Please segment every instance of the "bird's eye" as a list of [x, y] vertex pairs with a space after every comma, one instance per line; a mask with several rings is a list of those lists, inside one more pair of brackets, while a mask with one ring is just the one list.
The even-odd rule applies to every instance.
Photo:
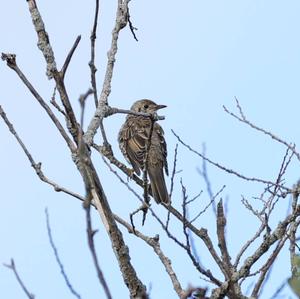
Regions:
[[144, 106], [145, 110], [146, 109], [150, 106], [146, 104]]

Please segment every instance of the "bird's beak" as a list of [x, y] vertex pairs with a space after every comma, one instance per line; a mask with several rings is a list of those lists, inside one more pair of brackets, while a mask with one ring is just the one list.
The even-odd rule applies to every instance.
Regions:
[[156, 105], [155, 110], [159, 110], [160, 109], [165, 108], [168, 106], [164, 105]]

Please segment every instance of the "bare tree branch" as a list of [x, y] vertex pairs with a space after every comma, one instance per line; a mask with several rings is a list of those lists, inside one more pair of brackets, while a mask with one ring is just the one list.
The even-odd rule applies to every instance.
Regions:
[[48, 235], [51, 247], [53, 250], [55, 257], [57, 263], [60, 269], [60, 271], [64, 279], [67, 286], [70, 291], [76, 298], [81, 299], [81, 297], [78, 293], [74, 288], [71, 283], [66, 273], [63, 265], [59, 256], [58, 251], [53, 239], [52, 234], [49, 217], [48, 209], [45, 209], [46, 220], [47, 230]]
[[4, 264], [4, 266], [13, 271], [19, 284], [26, 295], [29, 299], [33, 299], [36, 297], [31, 293], [29, 292], [21, 278], [18, 272], [16, 267], [15, 262], [12, 258], [10, 261], [10, 264]]
[[[193, 264], [200, 273], [208, 277], [210, 281], [217, 285], [221, 285], [221, 282], [213, 276], [210, 270], [206, 270], [200, 265], [196, 259], [192, 254], [191, 249], [178, 240], [168, 229], [168, 221], [166, 225], [156, 214], [150, 206], [146, 206], [150, 211], [152, 216], [156, 219], [166, 233], [169, 238], [173, 240], [173, 241], [187, 252]], [[197, 229], [189, 222], [175, 209], [169, 205], [164, 206], [183, 223], [190, 229], [198, 236], [201, 236], [201, 238], [207, 246], [208, 250], [216, 261], [219, 266], [222, 267], [222, 263], [215, 250], [206, 230], [202, 228], [199, 230]], [[103, 160], [108, 167], [131, 192], [142, 202], [144, 202], [142, 198], [136, 191], [131, 188], [127, 182], [125, 182], [117, 172], [113, 170], [109, 163], [103, 158]], [[135, 213], [142, 209], [139, 207]], [[133, 230], [136, 230], [133, 224], [132, 222]]]
[[67, 56], [63, 66], [60, 72], [61, 74], [62, 79], [64, 79], [67, 69], [74, 53], [81, 39], [81, 38], [80, 34], [76, 39], [72, 47]]
[[264, 239], [254, 253], [246, 259], [243, 265], [240, 269], [236, 274], [235, 276], [235, 280], [237, 280], [246, 276], [249, 274], [250, 269], [253, 265], [264, 253], [268, 251], [271, 246], [278, 240], [282, 239], [286, 232], [286, 230], [289, 224], [295, 220], [300, 214], [300, 206], [297, 206], [297, 207], [296, 211], [292, 214], [287, 216], [283, 221], [279, 223], [273, 233], [266, 235]]
[[190, 220], [190, 224], [191, 223], [195, 222], [198, 218], [206, 212], [210, 205], [211, 207], [212, 203], [214, 203], [217, 197], [222, 193], [226, 186], [224, 184], [221, 189], [214, 195], [212, 193], [212, 198], [211, 196], [210, 201], [204, 208], [204, 209], [199, 212], [194, 218]]
[[[217, 214], [216, 207], [216, 205], [213, 199], [214, 199], [214, 197], [212, 189], [210, 180], [208, 176], [206, 160], [204, 158], [202, 161], [202, 169], [198, 168], [197, 169], [198, 173], [202, 176], [205, 182], [206, 186], [207, 192], [211, 200], [212, 206], [213, 211], [215, 215]], [[203, 156], [206, 156], [206, 145], [204, 144], [202, 145], [203, 149], [202, 152]]]
[[58, 104], [55, 99], [56, 93], [56, 87], [55, 85], [53, 92], [50, 102], [60, 113], [66, 117], [66, 113], [65, 112]]
[[172, 168], [171, 181], [170, 191], [169, 195], [170, 199], [171, 200], [174, 187], [174, 182], [176, 171], [177, 160], [178, 144], [176, 144], [174, 152], [173, 169]]
[[47, 75], [49, 79], [54, 78], [56, 85], [57, 89], [59, 93], [66, 112], [67, 117], [70, 122], [69, 130], [72, 135], [75, 142], [77, 142], [78, 130], [78, 126], [75, 114], [72, 107], [65, 87], [64, 80], [64, 73], [57, 70], [55, 58], [53, 50], [50, 41], [49, 37], [45, 29], [45, 26], [41, 15], [37, 7], [35, 0], [27, 0], [29, 9], [35, 30], [37, 34], [38, 38], [38, 46], [42, 53], [46, 61], [47, 67]]
[[118, 223], [122, 224], [128, 231], [128, 232], [133, 234], [144, 241], [145, 242], [150, 246], [151, 246], [161, 261], [164, 266], [166, 271], [170, 278], [173, 285], [174, 289], [180, 298], [183, 298], [184, 291], [183, 290], [175, 272], [172, 266], [171, 261], [163, 252], [160, 246], [159, 240], [159, 236], [157, 235], [153, 238], [146, 236], [137, 230], [133, 228], [130, 224], [125, 221], [120, 217], [116, 215], [115, 216], [115, 217]]
[[90, 204], [86, 206], [86, 212], [87, 230], [88, 242], [91, 253], [92, 254], [93, 262], [95, 266], [97, 274], [98, 279], [103, 288], [107, 298], [110, 299], [112, 298], [108, 285], [106, 281], [103, 273], [100, 267], [96, 252], [96, 250], [94, 242], [94, 236], [96, 232], [92, 228], [91, 216], [90, 209]]
[[16, 55], [12, 54], [6, 54], [2, 53], [2, 60], [6, 61], [8, 66], [15, 71], [21, 80], [33, 95], [35, 98], [46, 112], [51, 119], [54, 124], [59, 131], [62, 136], [65, 140], [68, 146], [72, 152], [75, 152], [76, 148], [74, 144], [68, 135], [65, 131], [61, 124], [51, 109], [36, 90], [23, 73], [18, 66], [16, 62]]
[[259, 293], [260, 293], [263, 286], [264, 285], [266, 284], [267, 280], [267, 273], [270, 273], [270, 270], [274, 262], [281, 250], [285, 243], [288, 238], [288, 235], [285, 236], [285, 237], [278, 242], [276, 247], [272, 254], [270, 256], [267, 261], [264, 265], [261, 270], [260, 269], [261, 274], [252, 292], [251, 296], [255, 298], [258, 297]]
[[108, 53], [108, 58], [105, 76], [102, 89], [95, 114], [90, 123], [84, 137], [85, 142], [89, 145], [91, 145], [93, 141], [93, 138], [103, 119], [105, 117], [108, 103], [108, 98], [110, 94], [111, 90], [111, 82], [113, 73], [114, 65], [118, 48], [118, 39], [120, 31], [127, 25], [128, 19], [128, 6], [129, 0], [118, 0], [118, 4], [116, 17], [115, 26], [112, 32], [112, 36], [111, 47]]
[[36, 297], [31, 293], [30, 293], [24, 283], [20, 277], [16, 268], [15, 263], [13, 259], [11, 259], [11, 263], [9, 264], [5, 264], [3, 265], [13, 271], [14, 274], [19, 284], [26, 295], [29, 299], [33, 299]]
[[130, 30], [135, 40], [138, 42], [137, 35], [136, 37], [135, 31], [139, 30], [135, 27], [134, 27], [130, 17], [129, 8], [128, 10], [128, 21]]
[[233, 117], [241, 122], [246, 124], [252, 128], [258, 131], [263, 133], [268, 136], [280, 143], [284, 145], [292, 151], [298, 159], [300, 162], [300, 153], [299, 153], [295, 150], [295, 146], [294, 144], [290, 144], [278, 137], [272, 133], [255, 125], [246, 118], [242, 109], [237, 98], [235, 98], [236, 101], [236, 105], [238, 109], [240, 116], [237, 115], [230, 111], [224, 106], [223, 107], [226, 113], [227, 113]]
[[231, 258], [229, 254], [225, 238], [225, 233], [226, 219], [224, 214], [223, 205], [222, 199], [218, 202], [217, 209], [217, 227], [218, 245], [220, 249], [222, 255], [222, 259], [224, 266], [226, 278], [228, 280], [231, 278], [233, 267], [231, 263]]
[[[90, 188], [95, 188], [94, 184], [90, 185], [86, 183], [86, 198], [84, 202], [84, 206], [86, 213], [87, 235], [89, 248], [92, 256], [93, 261], [97, 274], [98, 279], [105, 292], [107, 299], [111, 299], [112, 297], [107, 283], [104, 277], [104, 275], [100, 267], [98, 259], [94, 242], [94, 236], [96, 232], [93, 230], [92, 225], [91, 214], [90, 210], [92, 197]], [[89, 89], [86, 93], [80, 96], [79, 100], [81, 107], [81, 119], [80, 123], [82, 129], [83, 126], [84, 119], [85, 105], [86, 101], [89, 95], [93, 93], [93, 89]], [[85, 147], [82, 136], [82, 132], [81, 130], [78, 139], [78, 145], [79, 149], [78, 156], [82, 165], [84, 165], [86, 160], [85, 153]]]
[[90, 38], [91, 44], [91, 58], [89, 64], [91, 72], [91, 84], [93, 89], [94, 95], [94, 99], [95, 105], [97, 108], [98, 102], [98, 95], [96, 79], [96, 73], [97, 69], [95, 65], [95, 51], [96, 37], [98, 21], [99, 5], [99, 0], [94, 1], [96, 2], [95, 13], [93, 26]]
[[236, 269], [238, 265], [242, 256], [249, 247], [261, 234], [265, 228], [265, 223], [262, 223], [260, 227], [251, 239], [249, 239], [241, 249], [236, 258], [236, 260], [234, 264], [234, 266]]
[[0, 115], [3, 119], [13, 136], [14, 136], [24, 152], [35, 171], [38, 177], [44, 182], [52, 186], [56, 192], [63, 192], [76, 198], [83, 200], [83, 198], [79, 195], [59, 185], [46, 177], [43, 172], [41, 168], [42, 163], [36, 163], [26, 146], [15, 130], [12, 124], [8, 119], [2, 107], [0, 105]]
[[272, 186], [277, 186], [289, 192], [291, 191], [290, 189], [282, 185], [269, 181], [253, 177], [248, 177], [241, 174], [233, 170], [223, 166], [218, 163], [214, 162], [192, 148], [187, 144], [172, 130], [172, 132], [181, 144], [191, 151], [192, 152], [199, 156], [203, 159], [207, 161], [209, 163], [226, 172], [230, 174], [232, 174], [238, 177], [247, 181], [250, 181], [257, 182]]

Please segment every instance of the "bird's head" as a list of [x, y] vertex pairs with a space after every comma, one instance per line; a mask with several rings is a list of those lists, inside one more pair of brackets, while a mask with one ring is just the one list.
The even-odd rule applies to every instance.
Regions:
[[158, 110], [167, 107], [166, 105], [159, 105], [152, 101], [147, 99], [142, 99], [144, 100], [139, 100], [134, 103], [131, 108], [132, 111], [137, 112], [149, 113], [152, 114], [156, 112]]

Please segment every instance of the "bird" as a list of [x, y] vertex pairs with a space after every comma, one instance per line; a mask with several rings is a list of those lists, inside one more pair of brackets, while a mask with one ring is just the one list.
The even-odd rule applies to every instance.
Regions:
[[[146, 159], [146, 151], [148, 147], [147, 166], [147, 172], [149, 176], [151, 189], [153, 197], [157, 203], [162, 203], [169, 204], [170, 200], [167, 189], [164, 176], [164, 170], [168, 176], [167, 151], [167, 145], [164, 136], [164, 132], [161, 126], [155, 121], [155, 122], [148, 116], [128, 114], [124, 123], [119, 131], [118, 140], [119, 146], [122, 153], [126, 159], [133, 167], [133, 171], [138, 175], [145, 170], [144, 166]], [[130, 110], [134, 112], [151, 114], [155, 115], [159, 109], [167, 107], [166, 105], [159, 105], [148, 99], [137, 100], [131, 107]]]

